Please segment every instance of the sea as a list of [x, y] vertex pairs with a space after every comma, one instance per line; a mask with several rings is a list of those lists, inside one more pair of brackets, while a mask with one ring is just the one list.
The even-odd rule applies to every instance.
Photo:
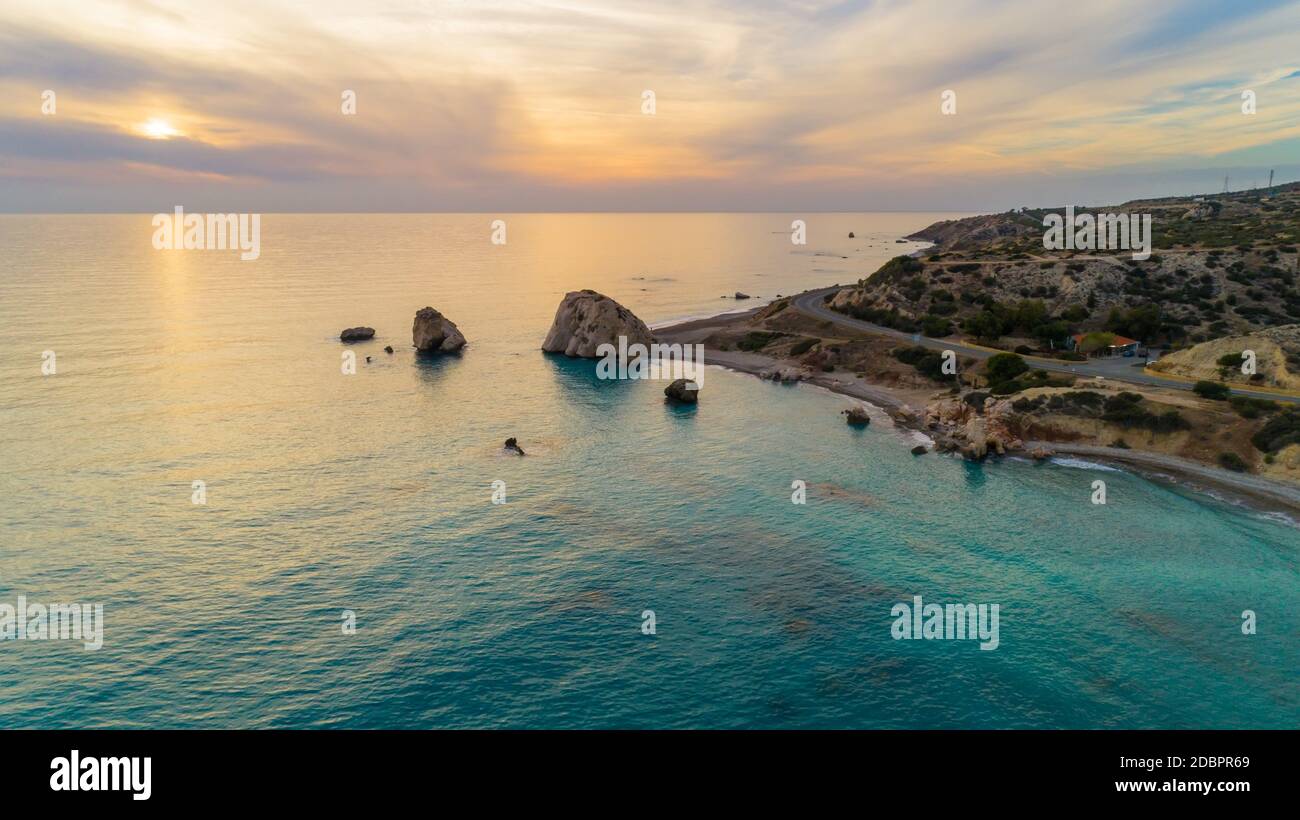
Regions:
[[[102, 606], [102, 646], [75, 639], [0, 638], [0, 728], [1300, 728], [1300, 531], [1289, 520], [1081, 459], [972, 462], [909, 452], [914, 440], [884, 420], [856, 430], [839, 413], [854, 401], [808, 385], [779, 385], [711, 366], [696, 406], [666, 405], [661, 381], [600, 381], [593, 364], [539, 350], [563, 294], [588, 287], [616, 299], [651, 325], [755, 306], [782, 295], [867, 277], [889, 258], [926, 247], [900, 238], [950, 214], [924, 213], [742, 214], [262, 214], [258, 259], [227, 250], [154, 250], [150, 215], [0, 215], [0, 636], [6, 604]], [[899, 637], [899, 608], [933, 604], [999, 607], [996, 649], [968, 637]], [[446, 314], [469, 339], [462, 354], [424, 360], [410, 348], [413, 315], [427, 304]], [[341, 345], [339, 331], [359, 324], [377, 329], [373, 341]], [[791, 243], [795, 220], [804, 222], [807, 244]], [[503, 451], [505, 438], [516, 437], [526, 457]], [[1106, 504], [1093, 504], [1097, 480], [1106, 482]]]

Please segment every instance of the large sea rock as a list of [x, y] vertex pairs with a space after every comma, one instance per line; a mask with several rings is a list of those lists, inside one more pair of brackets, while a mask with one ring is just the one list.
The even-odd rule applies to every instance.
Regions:
[[571, 357], [598, 358], [597, 348], [606, 342], [617, 346], [619, 336], [626, 337], [628, 345], [639, 343], [647, 346], [654, 342], [654, 336], [646, 325], [628, 309], [606, 296], [588, 289], [567, 293], [557, 309], [552, 325], [542, 345], [545, 352], [559, 352]]
[[413, 344], [420, 353], [448, 353], [458, 351], [466, 344], [466, 340], [454, 323], [433, 308], [425, 306], [416, 313], [412, 331]]

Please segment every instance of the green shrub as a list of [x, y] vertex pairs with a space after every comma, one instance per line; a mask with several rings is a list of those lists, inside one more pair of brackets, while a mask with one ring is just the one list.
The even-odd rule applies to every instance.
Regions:
[[951, 322], [945, 318], [938, 316], [926, 316], [922, 318], [922, 332], [929, 337], [939, 338], [948, 336], [952, 334], [953, 328]]
[[1031, 385], [1018, 379], [1012, 379], [999, 382], [991, 386], [990, 392], [995, 395], [1010, 395], [1025, 389]]
[[1193, 392], [1203, 398], [1218, 401], [1226, 401], [1231, 395], [1231, 389], [1226, 385], [1221, 383], [1202, 380], [1197, 382], [1193, 387]]
[[1142, 397], [1138, 394], [1126, 391], [1104, 399], [1101, 419], [1124, 427], [1144, 429], [1159, 433], [1165, 433], [1188, 429], [1190, 425], [1177, 410], [1170, 410], [1158, 415], [1151, 413], [1142, 406]]
[[776, 339], [789, 335], [785, 333], [772, 331], [751, 331], [735, 343], [738, 349], [751, 352], [761, 350]]
[[1252, 438], [1252, 442], [1258, 450], [1268, 453], [1275, 453], [1287, 446], [1294, 443], [1300, 443], [1300, 412], [1293, 408], [1288, 408], [1267, 422]]
[[1251, 419], [1257, 418], [1264, 414], [1272, 413], [1279, 409], [1278, 403], [1271, 400], [1242, 396], [1232, 396], [1228, 401], [1236, 412], [1244, 418]]
[[888, 284], [903, 286], [905, 280], [914, 276], [924, 270], [924, 263], [910, 256], [898, 256], [890, 259], [867, 280], [868, 283], [874, 283], [878, 286]]
[[919, 329], [918, 323], [914, 320], [901, 314], [895, 309], [874, 308], [868, 305], [851, 305], [842, 311], [859, 320], [870, 322], [903, 332], [914, 333]]
[[985, 371], [991, 385], [1011, 380], [1031, 369], [1021, 356], [1013, 353], [999, 353], [990, 357], [986, 364]]
[[1013, 410], [1020, 413], [1025, 413], [1034, 411], [1042, 407], [1044, 400], [1043, 395], [1032, 399], [1026, 398], [1021, 398], [1014, 401], [1012, 405]]
[[1220, 466], [1231, 471], [1238, 472], [1246, 472], [1248, 468], [1247, 463], [1239, 456], [1235, 453], [1229, 452], [1224, 452], [1219, 455], [1218, 460]]
[[789, 353], [793, 356], [801, 355], [807, 352], [813, 347], [817, 345], [820, 340], [815, 338], [804, 338], [796, 342], [791, 348]]
[[892, 355], [899, 361], [912, 366], [921, 374], [937, 381], [952, 381], [957, 377], [942, 372], [943, 358], [940, 353], [918, 345], [907, 348], [898, 348], [892, 351]]

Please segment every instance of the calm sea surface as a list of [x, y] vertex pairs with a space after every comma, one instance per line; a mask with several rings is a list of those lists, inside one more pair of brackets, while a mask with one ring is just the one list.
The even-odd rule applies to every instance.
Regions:
[[[766, 298], [862, 277], [891, 256], [919, 247], [893, 241], [948, 214], [808, 214], [808, 245], [789, 244], [791, 215], [513, 215], [504, 247], [490, 244], [492, 215], [264, 215], [261, 259], [242, 263], [234, 252], [153, 251], [149, 216], [2, 216], [0, 227], [0, 604], [85, 602], [105, 607], [104, 647], [88, 652], [76, 641], [0, 641], [0, 727], [1300, 727], [1300, 531], [1280, 521], [1114, 470], [1012, 461], [980, 466], [908, 452], [908, 438], [880, 423], [855, 432], [837, 415], [847, 398], [711, 369], [698, 408], [666, 407], [660, 382], [598, 382], [593, 363], [543, 355], [538, 348], [564, 292], [590, 286], [622, 302], [651, 324], [736, 307], [718, 296], [740, 290]], [[986, 652], [971, 641], [893, 641], [890, 608], [919, 594], [928, 602], [1000, 604], [1000, 646]], [[463, 356], [419, 362], [409, 349], [412, 315], [425, 304], [443, 310], [471, 340]], [[342, 374], [338, 331], [360, 323], [378, 328], [376, 339], [356, 346], [357, 374]], [[1108, 505], [1090, 504], [1092, 480], [1108, 482]], [[789, 502], [794, 479], [808, 482], [808, 504]], [[502, 455], [506, 437], [518, 436], [527, 458]], [[1258, 634], [1242, 635], [1242, 611], [1257, 613]], [[190, 503], [194, 480], [206, 481], [207, 505]], [[658, 634], [642, 635], [642, 611], [654, 610]], [[505, 481], [507, 504], [491, 504], [493, 481]], [[42, 376], [42, 352], [54, 351], [57, 374]], [[345, 609], [355, 613], [355, 634], [342, 630]]]

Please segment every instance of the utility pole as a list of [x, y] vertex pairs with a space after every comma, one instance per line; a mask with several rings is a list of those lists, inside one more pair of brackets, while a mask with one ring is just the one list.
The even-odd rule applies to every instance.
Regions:
[[1268, 187], [1271, 191], [1272, 186], [1273, 188], [1274, 171], [1273, 169], [1270, 170]]

